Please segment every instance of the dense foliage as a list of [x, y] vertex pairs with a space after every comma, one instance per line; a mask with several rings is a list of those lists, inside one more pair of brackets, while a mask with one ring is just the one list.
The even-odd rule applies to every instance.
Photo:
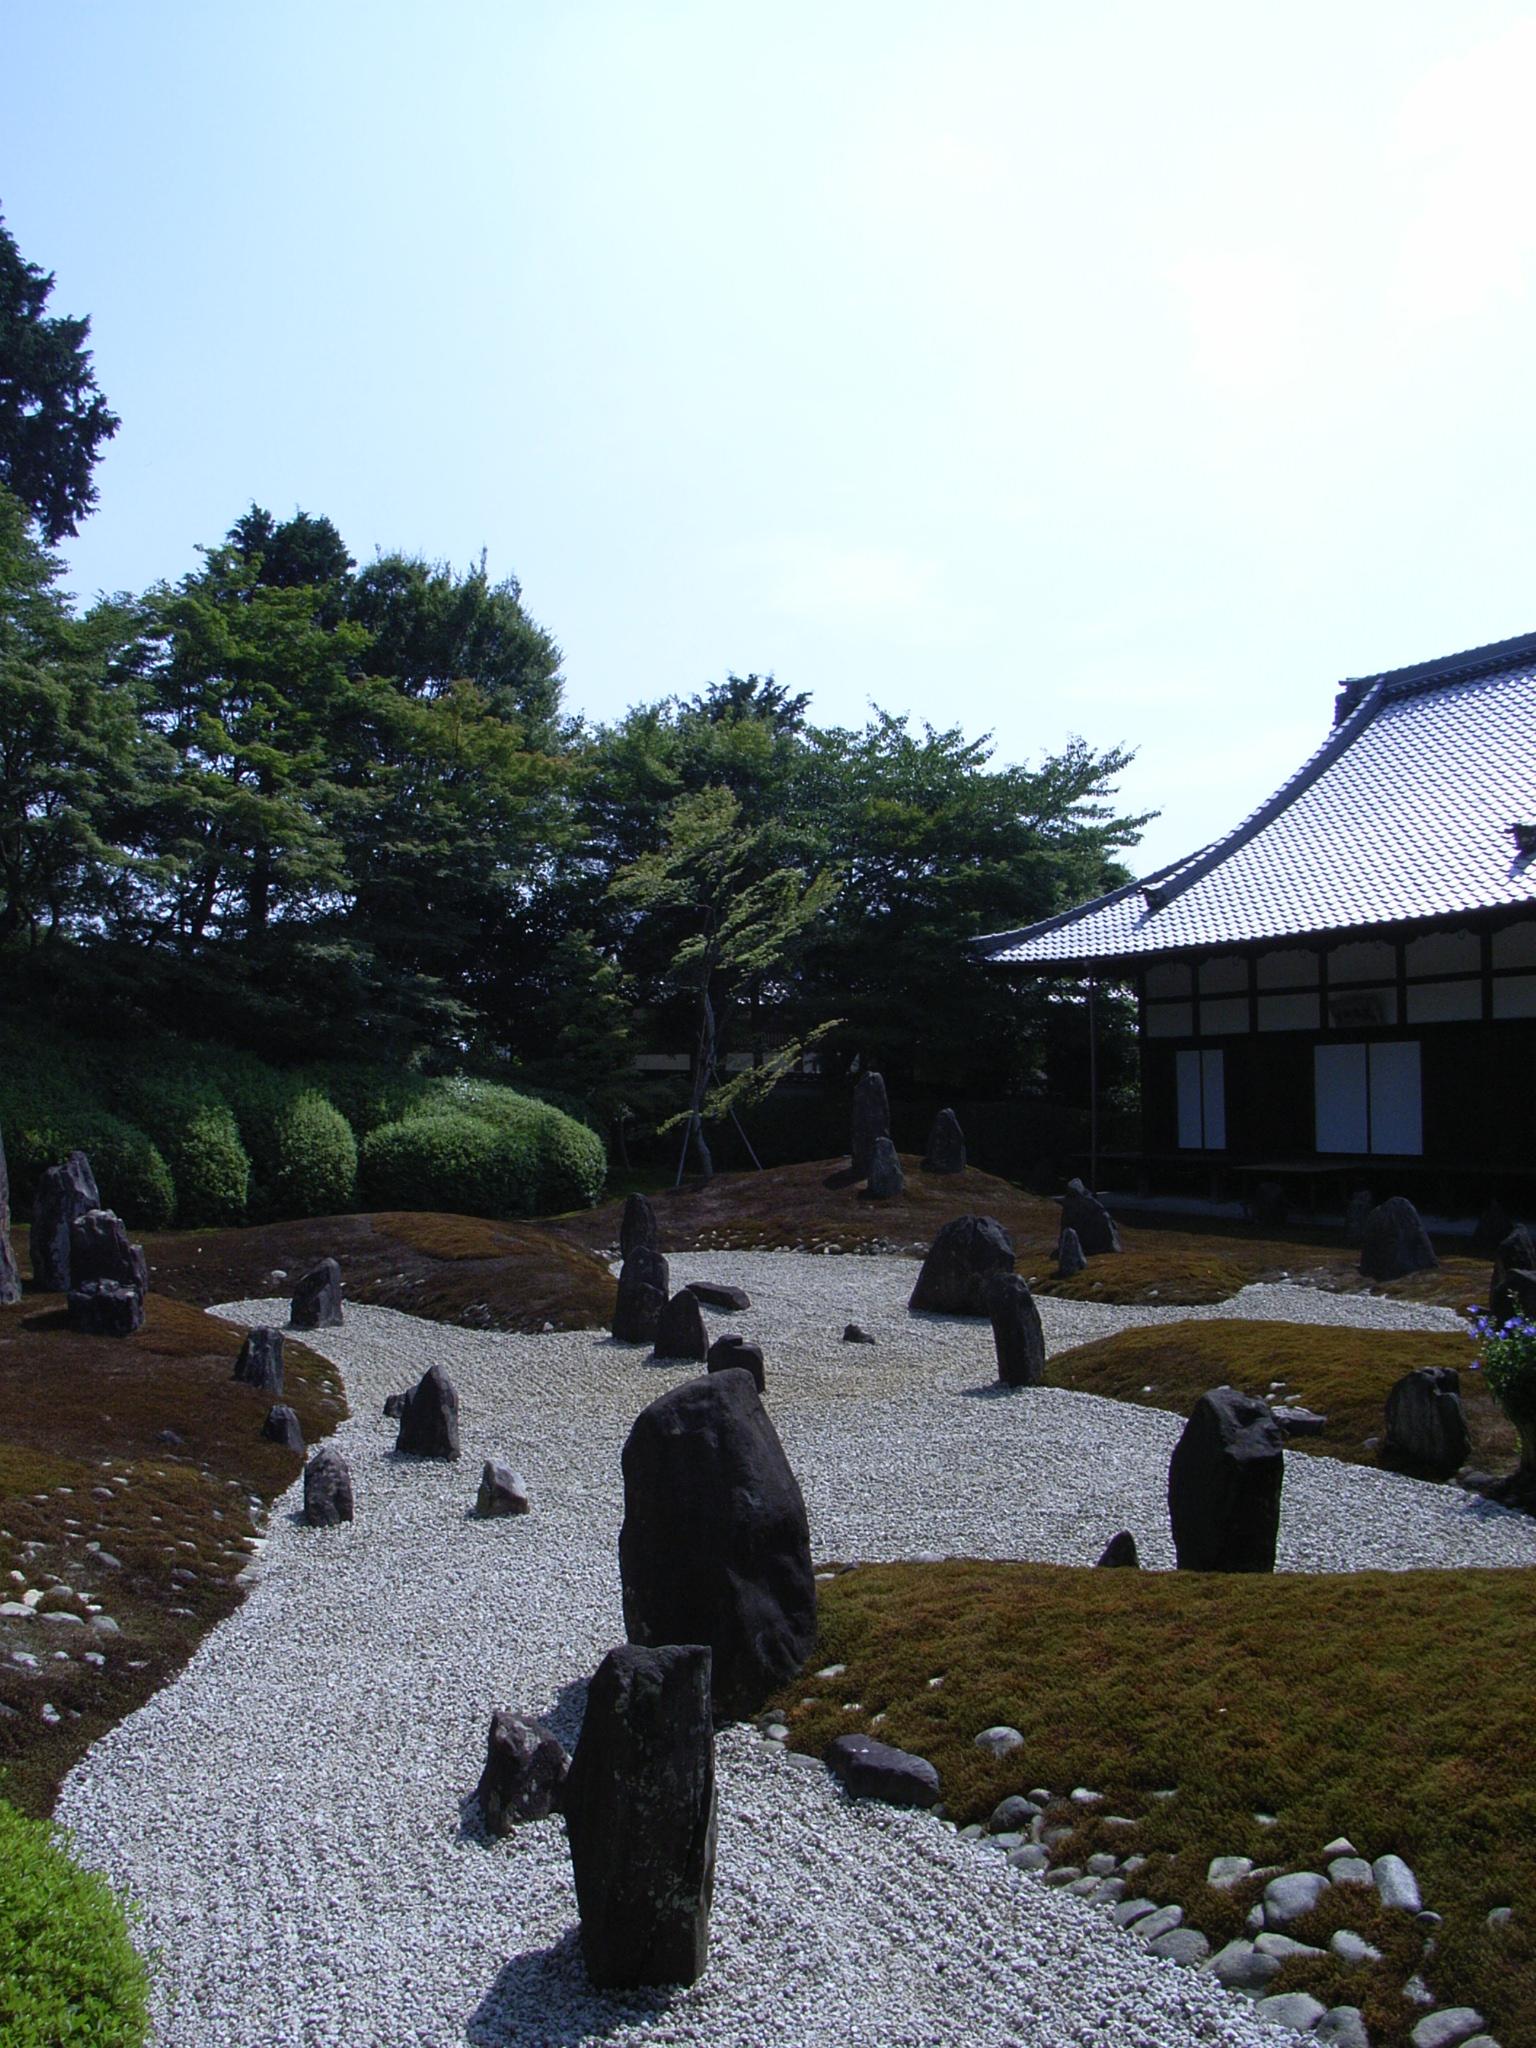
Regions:
[[83, 2048], [137, 2048], [149, 2035], [146, 1968], [130, 1942], [124, 1912], [104, 1878], [77, 1866], [54, 1841], [48, 1824], [28, 1818], [0, 1799], [0, 2036], [10, 2048], [56, 2048], [65, 2041]]

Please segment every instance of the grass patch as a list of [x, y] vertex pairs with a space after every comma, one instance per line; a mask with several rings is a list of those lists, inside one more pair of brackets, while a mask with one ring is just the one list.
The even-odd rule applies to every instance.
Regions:
[[1171, 1306], [1208, 1305], [1228, 1300], [1255, 1276], [1241, 1261], [1196, 1246], [1179, 1248], [1178, 1255], [1135, 1248], [1093, 1259], [1082, 1273], [1063, 1279], [1050, 1272], [1032, 1282], [1034, 1292], [1064, 1299], [1105, 1303]]
[[48, 1825], [29, 1819], [0, 1799], [0, 2036], [9, 2048], [58, 2048], [65, 2042], [83, 2048], [137, 2048], [148, 2036], [148, 1981], [144, 1963], [132, 1946], [123, 1909], [103, 1877], [80, 1868], [52, 1841]]
[[1187, 1415], [1203, 1393], [1223, 1383], [1328, 1416], [1328, 1428], [1320, 1435], [1289, 1438], [1287, 1448], [1369, 1465], [1382, 1463], [1375, 1446], [1383, 1431], [1386, 1394], [1403, 1374], [1425, 1366], [1453, 1367], [1462, 1371], [1462, 1396], [1472, 1440], [1471, 1463], [1498, 1470], [1518, 1458], [1517, 1434], [1478, 1376], [1467, 1370], [1475, 1351], [1467, 1338], [1453, 1333], [1376, 1331], [1345, 1326], [1303, 1325], [1234, 1319], [1172, 1323], [1133, 1329], [1055, 1355], [1046, 1366], [1046, 1384]]
[[[777, 1702], [794, 1746], [819, 1756], [833, 1735], [857, 1728], [928, 1757], [940, 1771], [948, 1815], [959, 1824], [984, 1820], [1002, 1796], [1044, 1784], [1061, 1795], [1085, 1785], [1106, 1795], [1091, 1819], [1062, 1796], [1050, 1818], [1071, 1828], [1055, 1859], [1078, 1864], [1100, 1847], [1149, 1857], [1136, 1884], [1158, 1902], [1176, 1902], [1216, 1946], [1239, 1931], [1259, 1885], [1220, 1894], [1203, 1882], [1210, 1856], [1233, 1853], [1289, 1868], [1318, 1869], [1321, 1847], [1342, 1832], [1367, 1856], [1396, 1851], [1418, 1872], [1426, 1903], [1445, 1916], [1432, 1957], [1423, 1957], [1423, 1928], [1338, 1889], [1288, 1933], [1323, 1946], [1335, 1926], [1350, 1925], [1385, 1950], [1384, 1964], [1348, 1971], [1336, 1962], [1287, 1964], [1287, 1985], [1362, 2007], [1377, 2048], [1400, 2048], [1419, 2012], [1400, 1997], [1403, 1980], [1421, 1969], [1439, 2002], [1476, 2004], [1503, 2042], [1536, 2041], [1536, 1785], [1530, 1729], [1530, 1672], [1536, 1664], [1536, 1575], [1522, 1570], [1255, 1576], [1120, 1572], [960, 1560], [928, 1565], [863, 1565], [822, 1584], [819, 1643], [809, 1670], [844, 1663], [842, 1676], [795, 1680]], [[995, 1723], [1019, 1728], [1025, 1746], [1001, 1761], [974, 1748], [974, 1734]], [[1490, 1908], [1513, 1905], [1514, 1923], [1497, 1934], [1485, 1925]], [[1108, 1814], [1129, 1816], [1133, 1827], [1107, 1827]]]

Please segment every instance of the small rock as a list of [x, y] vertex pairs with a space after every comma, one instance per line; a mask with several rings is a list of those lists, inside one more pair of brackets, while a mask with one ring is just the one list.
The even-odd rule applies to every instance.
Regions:
[[1156, 1909], [1153, 1901], [1143, 1898], [1135, 1898], [1121, 1903], [1114, 1908], [1110, 1917], [1115, 1924], [1123, 1928], [1131, 1928], [1150, 1916]]
[[634, 1193], [627, 1198], [620, 1228], [620, 1261], [626, 1261], [637, 1247], [643, 1246], [653, 1251], [659, 1251], [659, 1232], [654, 1207], [644, 1194]]
[[1323, 1848], [1322, 1855], [1324, 1861], [1340, 1857], [1351, 1857], [1358, 1854], [1354, 1844], [1347, 1837], [1339, 1836]]
[[285, 1404], [275, 1404], [269, 1409], [262, 1426], [261, 1435], [264, 1440], [272, 1441], [303, 1457], [305, 1447], [301, 1424], [293, 1408]]
[[996, 1271], [989, 1275], [983, 1293], [984, 1306], [991, 1322], [999, 1381], [1014, 1386], [1037, 1386], [1044, 1377], [1046, 1350], [1040, 1315], [1027, 1281], [1015, 1272]]
[[1454, 2007], [1430, 2012], [1414, 2026], [1409, 2036], [1414, 2048], [1458, 2048], [1485, 2027], [1483, 2017], [1476, 2009], [1468, 2007]]
[[685, 1288], [668, 1298], [657, 1319], [652, 1354], [659, 1359], [673, 1359], [697, 1363], [706, 1362], [710, 1348], [698, 1296]]
[[343, 1322], [340, 1266], [334, 1258], [327, 1257], [301, 1277], [290, 1301], [290, 1324], [292, 1328], [309, 1330], [341, 1326]]
[[1490, 1910], [1486, 1917], [1486, 1923], [1489, 1928], [1496, 1931], [1506, 1928], [1512, 1923], [1514, 1915], [1512, 1907], [1505, 1905]]
[[730, 1313], [742, 1313], [751, 1309], [751, 1298], [744, 1289], [728, 1284], [695, 1280], [685, 1283], [683, 1291], [692, 1293], [703, 1306]]
[[1324, 1950], [1274, 1932], [1262, 1932], [1254, 1939], [1254, 1946], [1257, 1951], [1270, 1956], [1283, 1963], [1294, 1959], [1319, 1959], [1325, 1954]]
[[1360, 1965], [1377, 1962], [1382, 1959], [1382, 1952], [1354, 1931], [1347, 1929], [1337, 1929], [1330, 1938], [1329, 1947], [1332, 1952], [1345, 1962], [1352, 1965]]
[[1097, 1877], [1108, 1877], [1117, 1869], [1117, 1859], [1109, 1852], [1099, 1852], [1089, 1856], [1085, 1867], [1089, 1873]]
[[1302, 1406], [1273, 1404], [1270, 1411], [1286, 1437], [1314, 1436], [1323, 1434], [1328, 1424], [1328, 1417]]
[[845, 1325], [842, 1335], [841, 1341], [845, 1343], [864, 1344], [874, 1344], [876, 1340], [855, 1323], [851, 1322]]
[[953, 1174], [965, 1171], [967, 1162], [966, 1148], [962, 1130], [954, 1111], [943, 1107], [937, 1114], [931, 1127], [921, 1165], [924, 1171], [942, 1174]]
[[304, 1521], [311, 1526], [334, 1526], [354, 1519], [354, 1499], [350, 1470], [344, 1457], [333, 1446], [325, 1446], [311, 1459], [304, 1472]]
[[1208, 1867], [1206, 1883], [1216, 1888], [1229, 1889], [1246, 1879], [1254, 1868], [1253, 1860], [1244, 1856], [1224, 1855], [1212, 1858]]
[[898, 1154], [889, 1137], [882, 1135], [875, 1139], [866, 1180], [865, 1193], [872, 1200], [890, 1200], [898, 1198], [904, 1193], [905, 1184], [903, 1171]]
[[1032, 1872], [1047, 1869], [1049, 1862], [1049, 1852], [1043, 1845], [1030, 1843], [1011, 1850], [1008, 1856], [1009, 1863], [1019, 1869]]
[[1381, 1903], [1385, 1906], [1416, 1913], [1422, 1909], [1422, 1900], [1415, 1875], [1403, 1859], [1394, 1853], [1376, 1858], [1372, 1866], [1372, 1874]]
[[1329, 2009], [1317, 2023], [1313, 2031], [1313, 2039], [1330, 2044], [1332, 2048], [1371, 2048], [1370, 2039], [1361, 2011], [1355, 2006], [1341, 2005]]
[[1084, 1271], [1088, 1262], [1081, 1242], [1075, 1229], [1065, 1228], [1060, 1233], [1057, 1250], [1057, 1278], [1071, 1278]]
[[1251, 1941], [1237, 1939], [1227, 1943], [1209, 1962], [1209, 1972], [1229, 1990], [1257, 1993], [1263, 1991], [1279, 1972], [1281, 1965], [1278, 1959], [1259, 1952]]
[[1186, 1967], [1195, 1967], [1205, 1961], [1211, 1951], [1207, 1936], [1197, 1930], [1182, 1927], [1162, 1934], [1151, 1940], [1147, 1945], [1153, 1954]]
[[1144, 1918], [1138, 1919], [1134, 1924], [1134, 1930], [1143, 1940], [1150, 1942], [1159, 1936], [1181, 1926], [1183, 1921], [1183, 1909], [1175, 1903], [1158, 1908]]
[[1372, 1865], [1356, 1855], [1335, 1857], [1328, 1865], [1328, 1876], [1334, 1885], [1354, 1884], [1369, 1885], [1373, 1882]]
[[1071, 1865], [1060, 1865], [1045, 1872], [1043, 1883], [1057, 1889], [1068, 1887], [1078, 1882], [1082, 1875], [1080, 1867]]
[[708, 1347], [706, 1363], [707, 1371], [711, 1373], [738, 1367], [750, 1373], [760, 1395], [766, 1391], [764, 1357], [760, 1346], [735, 1333], [726, 1333], [717, 1338]]
[[284, 1372], [283, 1334], [280, 1330], [266, 1326], [258, 1326], [247, 1331], [234, 1367], [233, 1378], [259, 1390], [279, 1394], [283, 1392]]
[[1263, 1897], [1264, 1920], [1267, 1928], [1281, 1927], [1311, 1910], [1331, 1887], [1328, 1879], [1319, 1873], [1299, 1872], [1276, 1878], [1266, 1885]]
[[456, 1389], [440, 1365], [433, 1365], [407, 1394], [400, 1417], [395, 1452], [400, 1455], [455, 1461], [460, 1457], [459, 1406]]
[[1102, 1802], [1104, 1795], [1096, 1790], [1080, 1786], [1072, 1790], [1070, 1797], [1073, 1802], [1082, 1805], [1090, 1805]]
[[938, 1772], [928, 1760], [861, 1734], [852, 1733], [834, 1737], [825, 1754], [825, 1762], [851, 1795], [874, 1799], [897, 1806], [926, 1808], [935, 1804], [941, 1795]]
[[497, 1710], [491, 1717], [485, 1765], [476, 1791], [487, 1831], [503, 1837], [519, 1822], [540, 1819], [557, 1810], [571, 1759], [552, 1733], [541, 1724]]
[[1327, 2010], [1319, 2000], [1304, 1992], [1290, 1992], [1264, 1998], [1257, 2002], [1255, 2010], [1258, 2015], [1274, 2023], [1303, 2033], [1311, 2031]]
[[504, 1463], [485, 1461], [483, 1468], [475, 1505], [476, 1516], [483, 1519], [519, 1516], [530, 1512], [530, 1502], [525, 1479]]
[[1434, 1996], [1421, 1975], [1415, 1973], [1403, 1984], [1402, 1995], [1411, 2002], [1423, 2007], [1434, 2006]]
[[382, 1412], [385, 1418], [397, 1420], [403, 1413], [408, 1396], [407, 1392], [399, 1392], [386, 1397]]
[[1020, 1731], [1011, 1727], [1000, 1725], [987, 1728], [974, 1737], [974, 1746], [985, 1751], [995, 1757], [1002, 1757], [1023, 1746], [1025, 1739]]
[[1140, 1560], [1134, 1536], [1130, 1531], [1122, 1530], [1112, 1536], [1097, 1561], [1098, 1568], [1117, 1568], [1140, 1569]]
[[987, 1823], [989, 1831], [995, 1834], [1024, 1827], [1039, 1814], [1041, 1809], [1035, 1802], [1015, 1793], [1005, 1798], [995, 1807]]

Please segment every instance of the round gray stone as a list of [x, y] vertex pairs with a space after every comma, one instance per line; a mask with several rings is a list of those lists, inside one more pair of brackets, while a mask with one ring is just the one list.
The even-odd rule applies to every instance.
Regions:
[[1271, 1880], [1263, 1894], [1264, 1925], [1270, 1928], [1280, 1927], [1312, 1910], [1331, 1887], [1327, 1877], [1315, 1872], [1296, 1872]]
[[1358, 2008], [1346, 2004], [1331, 2008], [1318, 2022], [1313, 2032], [1314, 2039], [1331, 2044], [1331, 2048], [1371, 2048], [1370, 2039], [1362, 2014]]
[[1228, 1943], [1210, 1960], [1208, 1970], [1229, 1990], [1256, 1993], [1263, 1991], [1278, 1973], [1281, 1965], [1278, 1959], [1259, 1952], [1250, 1941], [1238, 1939]]
[[1204, 1934], [1195, 1929], [1180, 1927], [1155, 1938], [1147, 1944], [1153, 1954], [1186, 1967], [1194, 1967], [1204, 1962], [1210, 1952], [1209, 1941]]
[[1372, 1874], [1382, 1905], [1415, 1913], [1422, 1909], [1423, 1904], [1415, 1874], [1402, 1858], [1393, 1853], [1376, 1858], [1372, 1866]]
[[1290, 2027], [1299, 2032], [1310, 2032], [1327, 2011], [1320, 2001], [1305, 1992], [1291, 1992], [1262, 1999], [1255, 2005], [1255, 2011], [1262, 2017], [1280, 2025]]
[[1414, 2048], [1459, 2048], [1484, 2028], [1482, 2013], [1471, 2007], [1441, 2008], [1429, 2013], [1414, 2026], [1409, 2036]]

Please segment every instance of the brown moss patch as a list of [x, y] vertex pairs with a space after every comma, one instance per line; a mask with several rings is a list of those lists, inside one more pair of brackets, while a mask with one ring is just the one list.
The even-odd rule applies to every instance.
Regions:
[[1176, 1306], [1208, 1305], [1231, 1299], [1253, 1276], [1240, 1262], [1193, 1247], [1172, 1258], [1162, 1252], [1133, 1249], [1094, 1258], [1083, 1272], [1065, 1279], [1055, 1277], [1054, 1270], [1030, 1281], [1035, 1292], [1066, 1299], [1122, 1304]]
[[[1521, 1570], [1264, 1576], [1116, 1572], [955, 1560], [938, 1565], [861, 1565], [822, 1585], [819, 1642], [807, 1670], [775, 1702], [796, 1747], [819, 1756], [833, 1735], [857, 1728], [926, 1756], [939, 1768], [950, 1818], [983, 1821], [1001, 1797], [1043, 1783], [1060, 1795], [1049, 1818], [1074, 1830], [1054, 1855], [1075, 1864], [1100, 1847], [1148, 1855], [1136, 1885], [1157, 1902], [1176, 1902], [1215, 1945], [1239, 1930], [1257, 1887], [1215, 1893], [1203, 1881], [1212, 1855], [1245, 1853], [1258, 1863], [1316, 1869], [1321, 1848], [1342, 1831], [1368, 1856], [1398, 1852], [1417, 1870], [1427, 1904], [1445, 1916], [1434, 1957], [1422, 1959], [1422, 1928], [1338, 1891], [1289, 1932], [1314, 1941], [1347, 1924], [1384, 1948], [1386, 1963], [1349, 1974], [1348, 2001], [1364, 2008], [1374, 2041], [1399, 2048], [1416, 2013], [1399, 1996], [1405, 1976], [1421, 1968], [1439, 2003], [1478, 2005], [1498, 2039], [1536, 2041], [1536, 1790], [1528, 1679], [1536, 1656], [1536, 1574]], [[1334, 1961], [1287, 1967], [1288, 1981], [1337, 2003], [1344, 1995]], [[974, 1748], [974, 1734], [995, 1723], [1019, 1728], [1025, 1746], [1000, 1761]], [[1513, 1926], [1493, 1935], [1485, 1914], [1500, 1904], [1516, 1908]], [[1080, 1785], [1105, 1795], [1086, 1813], [1065, 1796]], [[836, 1662], [847, 1670], [830, 1681], [812, 1674]]]
[[1481, 1377], [1467, 1371], [1474, 1353], [1469, 1340], [1451, 1332], [1392, 1332], [1343, 1327], [1232, 1319], [1170, 1323], [1130, 1330], [1057, 1354], [1047, 1364], [1047, 1384], [1187, 1415], [1203, 1392], [1223, 1384], [1326, 1415], [1329, 1423], [1322, 1435], [1290, 1438], [1290, 1449], [1376, 1465], [1387, 1392], [1406, 1373], [1428, 1365], [1460, 1369], [1475, 1466], [1500, 1470], [1518, 1459], [1518, 1441], [1512, 1426], [1486, 1392]]
[[616, 1288], [604, 1264], [582, 1246], [535, 1225], [431, 1213], [391, 1212], [324, 1218], [247, 1229], [166, 1233], [145, 1238], [153, 1288], [198, 1304], [285, 1294], [302, 1273], [325, 1256], [335, 1256], [342, 1267], [346, 1297], [438, 1321], [519, 1332], [605, 1327], [611, 1320]]
[[[12, 1573], [40, 1592], [55, 1578], [72, 1590], [42, 1604], [84, 1616], [92, 1600], [119, 1624], [121, 1634], [99, 1638], [94, 1630], [0, 1617], [0, 1733], [4, 1795], [35, 1815], [49, 1812], [61, 1778], [94, 1739], [176, 1673], [205, 1631], [239, 1602], [237, 1575], [251, 1555], [252, 1500], [260, 1511], [296, 1477], [300, 1460], [259, 1435], [271, 1398], [233, 1380], [231, 1371], [244, 1333], [181, 1302], [150, 1294], [144, 1328], [129, 1340], [83, 1337], [69, 1329], [60, 1297], [37, 1296], [0, 1310], [0, 1587], [7, 1598], [20, 1595]], [[346, 1411], [339, 1378], [327, 1362], [291, 1338], [285, 1346], [285, 1400], [297, 1411], [308, 1442], [329, 1435]], [[38, 1659], [35, 1668], [15, 1660], [17, 1649]]]

